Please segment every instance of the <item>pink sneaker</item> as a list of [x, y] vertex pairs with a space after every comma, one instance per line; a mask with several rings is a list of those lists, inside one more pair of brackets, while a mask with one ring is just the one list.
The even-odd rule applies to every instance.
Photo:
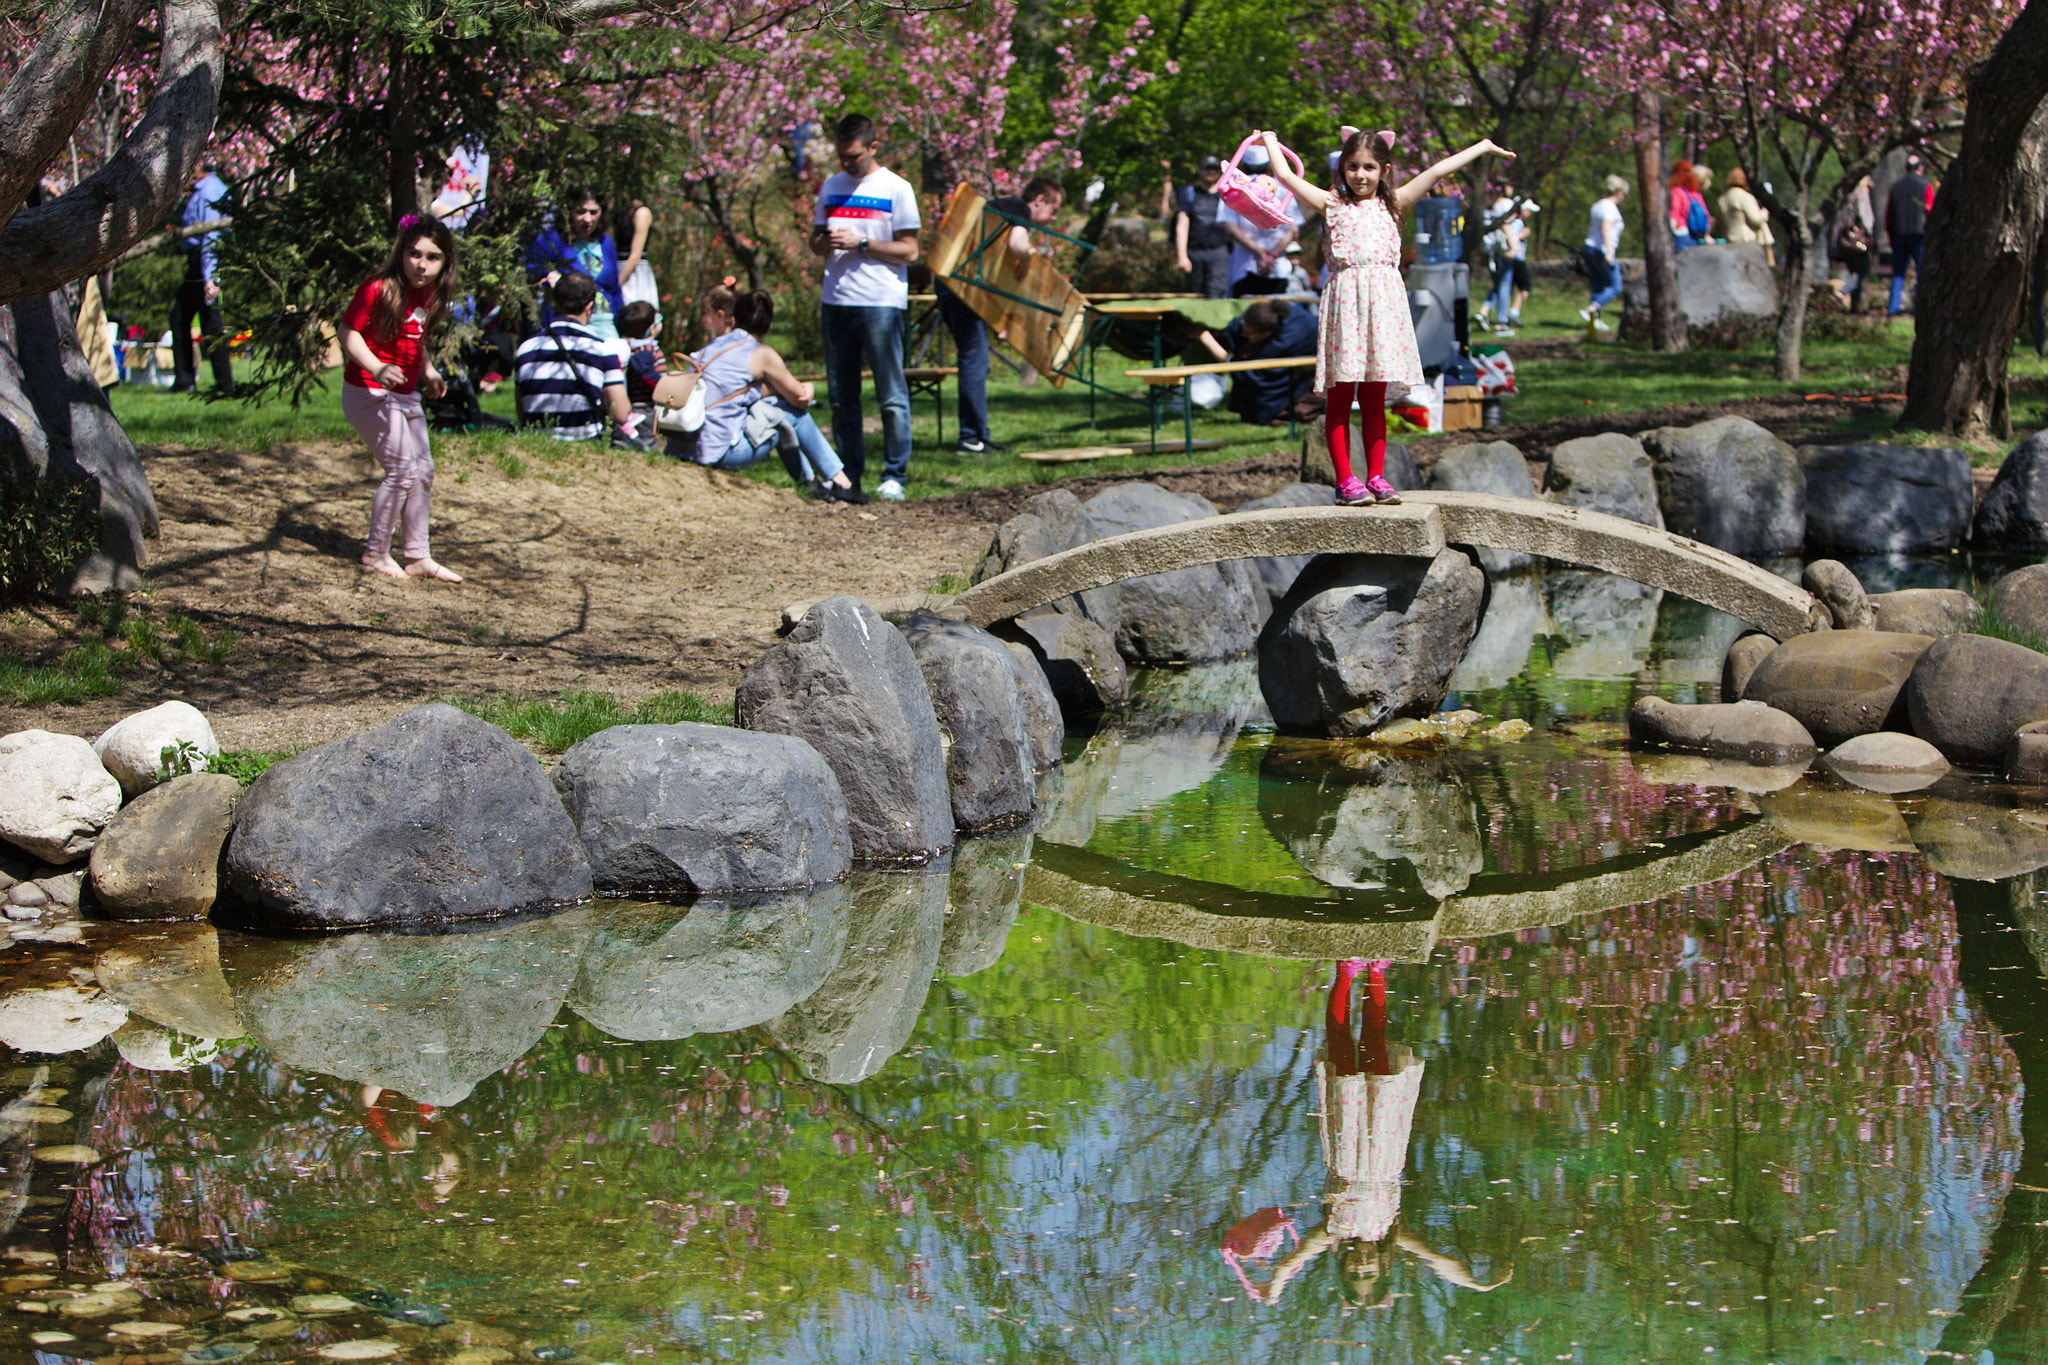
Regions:
[[1399, 504], [1401, 500], [1398, 491], [1384, 477], [1376, 476], [1365, 483], [1364, 490], [1369, 493], [1376, 502], [1382, 504]]
[[1347, 506], [1369, 505], [1376, 500], [1368, 485], [1360, 480], [1354, 475], [1346, 478], [1336, 486], [1336, 501], [1338, 505]]

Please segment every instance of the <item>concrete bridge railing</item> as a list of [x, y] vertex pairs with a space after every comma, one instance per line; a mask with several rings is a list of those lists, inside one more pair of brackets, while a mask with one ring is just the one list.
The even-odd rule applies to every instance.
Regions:
[[1286, 508], [1218, 516], [1107, 538], [1016, 567], [970, 588], [953, 601], [951, 610], [982, 627], [1081, 591], [1183, 567], [1232, 559], [1334, 553], [1433, 556], [1449, 545], [1493, 546], [1614, 573], [1723, 611], [1781, 640], [1814, 629], [1827, 611], [1810, 593], [1757, 565], [1709, 545], [1607, 514], [1524, 498], [1460, 492], [1414, 492], [1399, 505], [1371, 508]]

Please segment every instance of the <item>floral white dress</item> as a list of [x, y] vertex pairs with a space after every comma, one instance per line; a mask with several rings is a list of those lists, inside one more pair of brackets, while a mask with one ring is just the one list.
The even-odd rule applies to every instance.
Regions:
[[1355, 203], [1332, 195], [1326, 210], [1326, 253], [1331, 272], [1322, 297], [1316, 388], [1326, 392], [1333, 384], [1382, 382], [1402, 388], [1420, 384], [1423, 378], [1406, 289], [1400, 270], [1401, 236], [1398, 222], [1377, 198]]

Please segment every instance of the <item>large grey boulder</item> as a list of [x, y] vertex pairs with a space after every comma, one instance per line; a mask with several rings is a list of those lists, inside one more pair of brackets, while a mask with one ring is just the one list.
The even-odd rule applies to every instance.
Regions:
[[216, 900], [221, 856], [242, 790], [236, 779], [221, 774], [197, 773], [176, 777], [143, 793], [113, 816], [92, 851], [89, 866], [94, 893], [103, 912], [116, 919], [143, 920], [204, 918]]
[[1810, 732], [1788, 713], [1756, 701], [1686, 705], [1651, 695], [1636, 699], [1628, 714], [1629, 733], [1634, 740], [1764, 764], [1804, 763], [1813, 757], [1817, 747]]
[[2037, 640], [2048, 642], [2048, 564], [2036, 564], [2022, 567], [2005, 574], [1995, 581], [1991, 589], [1992, 606], [1999, 620], [2008, 627], [2032, 636]]
[[1089, 543], [1098, 537], [1079, 498], [1069, 490], [1057, 489], [1035, 496], [1022, 504], [1017, 514], [1001, 525], [970, 577], [976, 584], [1029, 562]]
[[954, 830], [969, 833], [1017, 826], [1029, 819], [1035, 807], [1036, 775], [1035, 748], [1023, 700], [1022, 668], [1002, 641], [986, 631], [960, 621], [920, 612], [906, 620], [901, 630], [923, 674], [946, 746], [946, 762]]
[[1666, 529], [1739, 555], [1755, 558], [1798, 554], [1806, 540], [1806, 493], [1803, 469], [1791, 448], [1763, 428], [1743, 417], [1724, 417], [1684, 428], [1659, 428], [1641, 434], [1640, 440], [1651, 457]]
[[164, 780], [166, 750], [182, 751], [193, 772], [204, 770], [220, 752], [220, 746], [204, 714], [186, 702], [174, 700], [126, 717], [101, 734], [93, 743], [93, 749], [109, 772], [120, 782], [125, 795], [131, 799]]
[[1665, 528], [1650, 458], [1640, 441], [1622, 433], [1604, 433], [1561, 442], [1553, 448], [1545, 477], [1546, 496], [1554, 503], [1605, 513], [1661, 529]]
[[1069, 611], [1040, 606], [992, 627], [993, 635], [1031, 651], [1064, 718], [1083, 718], [1118, 709], [1129, 701], [1131, 685], [1127, 668], [1111, 634], [1077, 608]]
[[1937, 748], [1916, 736], [1893, 732], [1876, 732], [1852, 738], [1823, 756], [1823, 766], [1845, 781], [1868, 790], [1894, 794], [1918, 790], [1931, 784], [1949, 772], [1950, 765]]
[[1806, 480], [1807, 544], [1813, 552], [1849, 554], [1914, 554], [1956, 548], [1968, 538], [1974, 499], [1970, 458], [1964, 450], [1860, 443], [1846, 446], [1803, 448], [1798, 455]]
[[1759, 632], [1741, 636], [1731, 644], [1724, 658], [1721, 677], [1720, 694], [1724, 702], [1741, 701], [1745, 687], [1759, 664], [1778, 647], [1779, 642], [1770, 636]]
[[831, 972], [845, 946], [847, 893], [843, 883], [797, 891], [752, 896], [699, 898], [686, 908], [654, 904], [609, 908], [589, 936], [567, 1005], [610, 1037], [636, 1041], [675, 1040], [698, 1034], [730, 1032], [775, 1020], [810, 996]]
[[914, 873], [857, 873], [850, 881], [849, 933], [835, 968], [810, 996], [770, 1025], [772, 1036], [793, 1054], [806, 1077], [825, 1084], [850, 1085], [871, 1077], [909, 1042], [938, 965], [950, 883], [949, 868], [940, 866]]
[[[1428, 488], [1534, 499], [1535, 491], [1523, 453], [1510, 443], [1497, 441], [1451, 446], [1440, 452], [1428, 475]], [[1532, 566], [1535, 558], [1523, 552], [1486, 546], [1476, 547], [1479, 565], [1490, 576], [1519, 572]]]
[[384, 726], [305, 751], [266, 770], [243, 795], [225, 860], [231, 888], [270, 927], [322, 929], [488, 918], [586, 899], [594, 889], [583, 842], [535, 758], [505, 732], [451, 706], [437, 703], [417, 707]]
[[944, 743], [925, 679], [904, 636], [854, 597], [841, 594], [814, 605], [785, 639], [768, 650], [745, 673], [736, 692], [736, 720], [746, 729], [790, 735], [810, 743], [834, 771], [847, 804], [855, 860], [886, 863], [922, 862], [952, 845], [953, 824]]
[[[1335, 504], [1335, 488], [1327, 483], [1300, 482], [1285, 486], [1271, 494], [1244, 502], [1235, 509], [1237, 514], [1282, 508], [1327, 507]], [[1300, 573], [1315, 556], [1311, 555], [1261, 557], [1251, 562], [1270, 601], [1276, 601], [1284, 596]]]
[[1907, 730], [1903, 689], [1923, 653], [1934, 643], [1930, 637], [1871, 631], [1825, 631], [1793, 637], [1777, 646], [1756, 666], [1743, 690], [1743, 697], [1779, 708], [1801, 722], [1822, 747], [1832, 747], [1858, 735], [1884, 730]]
[[831, 768], [811, 745], [790, 736], [701, 724], [611, 726], [570, 747], [554, 771], [553, 782], [583, 841], [596, 887], [612, 891], [717, 894], [808, 886], [840, 879], [850, 868], [852, 856], [848, 806]]
[[122, 789], [83, 738], [38, 731], [6, 737], [15, 742], [0, 753], [0, 838], [45, 862], [62, 865], [85, 857], [122, 802]]
[[1289, 733], [1330, 736], [1365, 735], [1396, 716], [1426, 716], [1443, 700], [1451, 675], [1475, 632], [1486, 579], [1465, 554], [1447, 549], [1431, 559], [1381, 556], [1320, 555], [1277, 606], [1259, 641], [1259, 685], [1278, 727]]
[[2019, 443], [2004, 459], [1974, 516], [1969, 539], [1975, 548], [2010, 553], [2036, 553], [2048, 551], [2048, 431], [2042, 431]]
[[1417, 756], [1304, 751], [1276, 744], [1262, 761], [1258, 793], [1261, 820], [1309, 874], [1324, 884], [1349, 889], [1417, 893], [1437, 899], [1461, 893], [1485, 865], [1479, 806], [1452, 761], [1441, 755]]
[[1904, 690], [1913, 733], [1931, 742], [1953, 762], [1990, 766], [2001, 762], [2015, 733], [2029, 723], [2048, 719], [2048, 657], [2019, 645], [1981, 635], [1959, 633], [1934, 641], [1919, 659]]
[[1020, 912], [1025, 874], [1031, 859], [1034, 834], [1016, 834], [965, 841], [956, 851], [949, 887], [949, 902], [938, 965], [939, 975], [954, 977], [972, 975], [995, 965], [1004, 952], [1009, 934]]
[[1818, 559], [1806, 565], [1800, 583], [1828, 609], [1833, 629], [1840, 630], [1870, 630], [1876, 628], [1875, 611], [1861, 582], [1846, 566], [1834, 559]]
[[[1256, 573], [1247, 561], [1224, 561], [1129, 580], [1081, 594], [1087, 613], [1113, 631], [1118, 649], [1128, 661], [1154, 664], [1207, 662], [1243, 656], [1255, 646], [1266, 602]], [[1088, 500], [1083, 506], [1098, 539], [1216, 516], [1214, 505], [1196, 495], [1173, 493], [1157, 485], [1139, 482], [1114, 486]]]
[[2048, 785], [2048, 722], [2031, 722], [2017, 730], [2009, 744], [2003, 765], [2007, 781], [2030, 786]]
[[995, 636], [1016, 662], [1019, 697], [1031, 750], [1034, 772], [1042, 775], [1057, 767], [1063, 759], [1066, 728], [1062, 710], [1037, 655], [1019, 641]]
[[275, 939], [224, 931], [220, 937], [222, 964], [237, 1010], [254, 1041], [270, 1056], [289, 1066], [395, 1091], [413, 1101], [445, 1107], [465, 1100], [478, 1082], [518, 1060], [547, 1033], [575, 978], [587, 930], [585, 910], [443, 936], [376, 932], [311, 939]]
[[1881, 631], [1939, 636], [1968, 632], [1974, 629], [1980, 615], [1980, 606], [1970, 593], [1955, 589], [1902, 589], [1888, 592], [1871, 594], [1868, 599], [1874, 614], [1874, 628]]
[[[1691, 329], [1726, 324], [1762, 326], [1777, 314], [1778, 290], [1775, 275], [1761, 248], [1752, 243], [1713, 243], [1678, 252], [1675, 262], [1681, 315]], [[1648, 306], [1647, 275], [1638, 275], [1626, 284], [1624, 302], [1626, 314], [1645, 317]]]

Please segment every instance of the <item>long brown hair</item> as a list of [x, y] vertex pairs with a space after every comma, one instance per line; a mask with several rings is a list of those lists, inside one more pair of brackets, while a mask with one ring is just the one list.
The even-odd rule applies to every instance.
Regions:
[[408, 293], [402, 265], [416, 241], [429, 236], [444, 254], [444, 266], [432, 285], [426, 318], [422, 327], [422, 341], [447, 316], [458, 289], [458, 260], [455, 239], [443, 222], [430, 216], [405, 215], [383, 268], [375, 279], [380, 288], [372, 309], [369, 331], [380, 342], [388, 345], [400, 335], [408, 311], [406, 303]]
[[1400, 212], [1394, 191], [1391, 137], [1384, 132], [1370, 132], [1359, 128], [1346, 140], [1339, 154], [1333, 195], [1346, 202], [1361, 202], [1354, 198], [1344, 171], [1353, 154], [1363, 151], [1382, 167], [1375, 196], [1398, 221]]

